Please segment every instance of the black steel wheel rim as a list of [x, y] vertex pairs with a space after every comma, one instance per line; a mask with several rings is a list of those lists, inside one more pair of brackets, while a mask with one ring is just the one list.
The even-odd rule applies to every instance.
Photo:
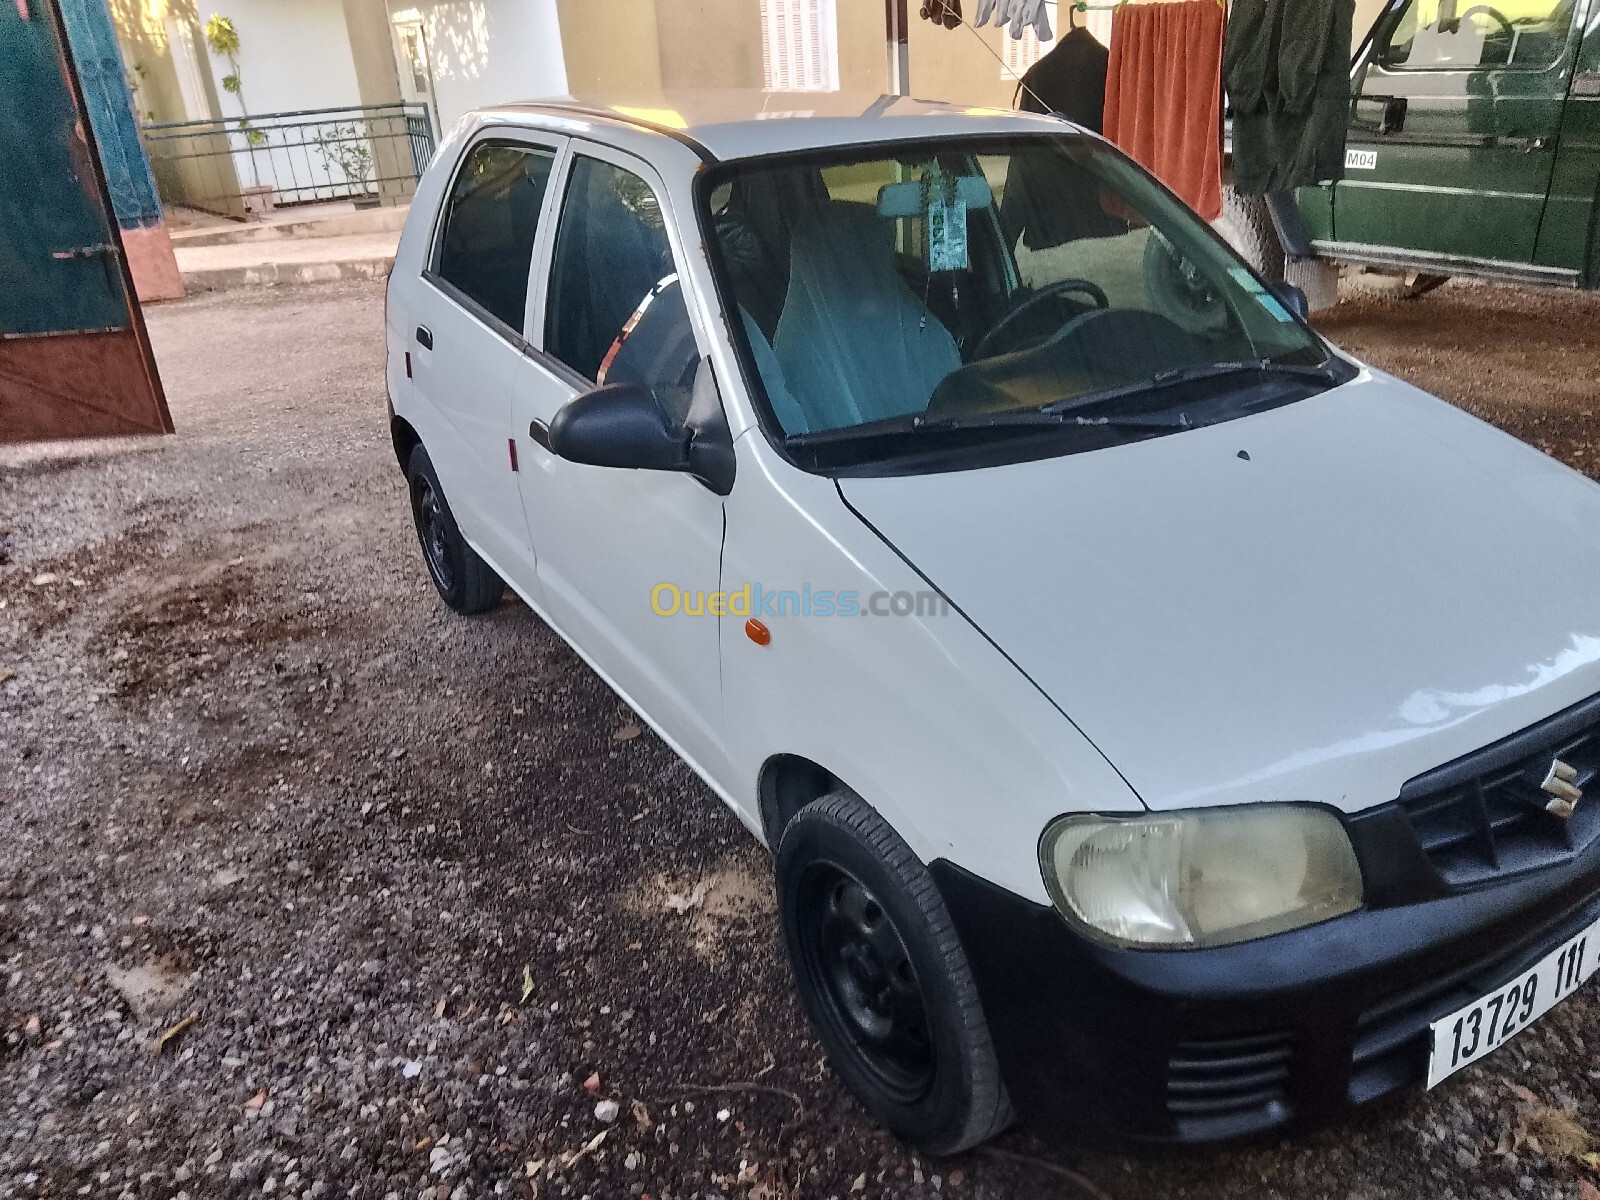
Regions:
[[806, 967], [831, 1024], [851, 1043], [858, 1061], [882, 1089], [900, 1103], [912, 1103], [925, 1096], [934, 1081], [935, 1057], [921, 987], [905, 944], [881, 902], [852, 873], [830, 862], [813, 865], [802, 880], [800, 924]]
[[454, 574], [450, 561], [447, 542], [447, 523], [442, 498], [426, 477], [419, 477], [414, 484], [413, 499], [419, 536], [430, 571], [441, 591], [450, 592], [454, 582]]

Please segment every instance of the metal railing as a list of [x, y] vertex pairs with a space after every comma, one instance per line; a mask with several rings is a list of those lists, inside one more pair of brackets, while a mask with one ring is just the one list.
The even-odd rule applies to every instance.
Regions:
[[426, 103], [387, 104], [258, 114], [210, 120], [145, 124], [142, 133], [162, 200], [169, 205], [181, 205], [238, 217], [284, 206], [350, 198], [360, 204], [395, 203], [409, 197], [435, 150], [432, 120]]

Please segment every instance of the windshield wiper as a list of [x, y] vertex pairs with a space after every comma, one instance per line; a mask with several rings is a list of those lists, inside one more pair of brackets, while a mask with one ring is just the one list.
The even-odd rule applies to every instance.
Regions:
[[786, 446], [804, 448], [869, 438], [895, 437], [930, 432], [959, 431], [983, 431], [1022, 428], [1059, 427], [1063, 422], [1061, 416], [1030, 409], [1022, 411], [993, 413], [972, 416], [956, 415], [930, 417], [919, 413], [858, 425], [844, 426], [788, 436], [785, 441]]
[[928, 432], [1003, 431], [1023, 431], [1079, 427], [1088, 428], [1171, 430], [1192, 428], [1194, 424], [1183, 412], [1130, 415], [1087, 415], [1043, 409], [1031, 409], [976, 415], [951, 415], [932, 417], [916, 414], [865, 425], [848, 426], [788, 436], [785, 445], [792, 448], [807, 448], [867, 439], [913, 436]]
[[1331, 361], [1315, 366], [1280, 363], [1264, 358], [1253, 360], [1220, 362], [1170, 369], [1133, 383], [1068, 398], [1044, 406], [1038, 411], [1044, 414], [1061, 415], [1130, 396], [1145, 394], [1195, 382], [1244, 374], [1263, 374], [1288, 376], [1321, 383], [1333, 383], [1336, 372]]

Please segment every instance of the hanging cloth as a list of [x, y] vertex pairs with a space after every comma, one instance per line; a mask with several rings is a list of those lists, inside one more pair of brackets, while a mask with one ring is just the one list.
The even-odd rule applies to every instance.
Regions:
[[[1063, 155], [1032, 154], [1015, 157], [1001, 207], [1001, 224], [1009, 245], [1015, 246], [1020, 236], [1028, 250], [1043, 250], [1081, 239], [1114, 236], [1128, 232], [1127, 221], [1104, 211], [1101, 182], [1076, 162]], [[1018, 107], [1024, 111], [1061, 116], [1095, 133], [1102, 132], [1109, 52], [1087, 29], [1074, 24], [1055, 46], [1028, 70], [1018, 88]]]
[[1218, 219], [1222, 211], [1221, 170], [1221, 70], [1224, 16], [1218, 0], [1187, 0], [1183, 2], [1125, 5], [1114, 16], [1108, 70], [1104, 120], [1106, 136], [1157, 176], [1207, 221]]
[[1259, 194], [1342, 179], [1350, 102], [1349, 60], [1355, 0], [1293, 0], [1293, 12], [1287, 0], [1235, 0], [1224, 49], [1223, 73], [1233, 114], [1234, 187], [1242, 194]]
[[1074, 25], [1049, 51], [1028, 69], [1019, 86], [1018, 107], [1023, 111], [1058, 115], [1096, 133], [1102, 132], [1109, 52], [1086, 28]]
[[921, 18], [949, 29], [956, 28], [963, 24], [961, 0], [924, 0], [920, 9]]

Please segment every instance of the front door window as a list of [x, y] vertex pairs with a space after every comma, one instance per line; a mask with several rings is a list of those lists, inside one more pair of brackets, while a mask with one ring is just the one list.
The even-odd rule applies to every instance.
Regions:
[[629, 382], [648, 386], [669, 416], [680, 423], [686, 415], [700, 358], [667, 235], [660, 203], [648, 183], [627, 169], [581, 154], [573, 161], [550, 278], [544, 349], [580, 375], [599, 384]]
[[1562, 56], [1574, 12], [1575, 0], [1499, 0], [1495, 4], [1458, 0], [1410, 0], [1377, 60], [1389, 69], [1469, 69], [1481, 67], [1547, 67]]

